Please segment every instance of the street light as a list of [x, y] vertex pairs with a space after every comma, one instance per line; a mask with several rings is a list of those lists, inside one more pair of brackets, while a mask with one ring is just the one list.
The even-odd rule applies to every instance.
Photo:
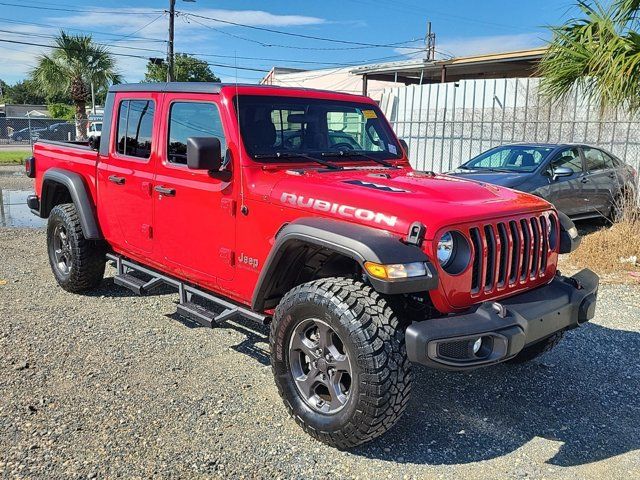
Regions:
[[[174, 81], [174, 29], [175, 7], [176, 0], [170, 0], [169, 7], [169, 31], [168, 54], [168, 64], [167, 81]], [[188, 3], [195, 3], [195, 0], [182, 0], [183, 2]]]

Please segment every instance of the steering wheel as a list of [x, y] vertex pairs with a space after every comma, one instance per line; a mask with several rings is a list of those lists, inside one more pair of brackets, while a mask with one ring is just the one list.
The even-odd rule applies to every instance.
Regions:
[[346, 142], [341, 142], [343, 143], [337, 143], [331, 146], [330, 149], [332, 150], [336, 150], [341, 151], [346, 150], [350, 151], [354, 150], [354, 147], [350, 144]]

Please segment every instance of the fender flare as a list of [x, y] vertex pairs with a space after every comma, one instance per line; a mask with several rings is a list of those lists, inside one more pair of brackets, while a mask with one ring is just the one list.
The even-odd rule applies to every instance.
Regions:
[[560, 211], [557, 211], [558, 218], [560, 225], [559, 239], [560, 241], [559, 253], [563, 254], [572, 252], [578, 248], [582, 239], [574, 223], [569, 216]]
[[80, 217], [80, 221], [83, 234], [86, 239], [99, 240], [103, 238], [97, 223], [93, 201], [88, 193], [83, 179], [78, 173], [58, 168], [50, 168], [43, 174], [43, 182], [40, 205], [40, 217], [47, 218], [51, 210], [49, 197], [53, 191], [49, 186], [54, 183], [63, 185], [68, 191]]
[[419, 262], [426, 262], [428, 275], [419, 277], [389, 281], [368, 276], [374, 289], [380, 293], [393, 294], [427, 291], [437, 288], [438, 282], [437, 272], [424, 252], [417, 246], [404, 243], [388, 232], [373, 228], [331, 219], [310, 217], [298, 219], [284, 226], [276, 235], [273, 246], [260, 273], [252, 299], [252, 308], [257, 311], [263, 311], [270, 289], [270, 284], [281, 261], [286, 261], [285, 255], [288, 248], [300, 244], [308, 244], [324, 247], [354, 260], [364, 269], [364, 263], [368, 261], [383, 264], [395, 264]]

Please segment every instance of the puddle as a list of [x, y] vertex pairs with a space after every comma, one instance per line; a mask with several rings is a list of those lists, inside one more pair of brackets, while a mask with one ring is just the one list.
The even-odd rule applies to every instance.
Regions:
[[46, 221], [35, 215], [31, 212], [26, 203], [27, 197], [34, 192], [23, 190], [16, 190], [0, 189], [0, 226], [5, 227], [34, 228], [42, 228], [46, 225]]

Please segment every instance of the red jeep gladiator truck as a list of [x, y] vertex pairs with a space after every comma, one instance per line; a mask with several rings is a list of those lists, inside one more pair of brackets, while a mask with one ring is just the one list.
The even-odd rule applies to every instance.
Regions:
[[580, 238], [571, 220], [540, 198], [502, 187], [411, 169], [403, 142], [398, 140], [375, 102], [366, 97], [303, 89], [208, 83], [150, 83], [113, 86], [108, 93], [99, 145], [38, 141], [25, 170], [35, 181], [35, 194], [27, 200], [32, 212], [47, 220], [48, 259], [59, 286], [73, 293], [96, 288], [103, 279], [106, 260], [116, 267], [115, 283], [142, 295], [163, 284], [178, 289], [178, 313], [203, 325], [215, 326], [239, 317], [270, 324], [270, 352], [275, 383], [289, 412], [307, 433], [331, 445], [346, 449], [374, 439], [394, 425], [406, 408], [412, 384], [411, 363], [460, 372], [503, 362], [526, 362], [556, 345], [565, 331], [593, 318], [599, 279], [588, 269], [566, 278], [557, 271], [558, 255], [577, 248]]

